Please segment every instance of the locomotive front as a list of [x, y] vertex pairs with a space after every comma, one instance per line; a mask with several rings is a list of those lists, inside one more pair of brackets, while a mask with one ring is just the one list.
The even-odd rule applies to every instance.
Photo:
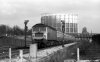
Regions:
[[46, 27], [41, 24], [39, 24], [32, 27], [32, 39], [35, 40], [41, 40], [46, 39], [47, 36], [46, 31]]

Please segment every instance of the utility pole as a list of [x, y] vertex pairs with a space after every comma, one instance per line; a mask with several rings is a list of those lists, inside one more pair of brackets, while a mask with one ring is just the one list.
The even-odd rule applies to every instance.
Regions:
[[25, 48], [26, 46], [26, 42], [27, 30], [28, 26], [27, 28], [27, 22], [28, 24], [29, 20], [25, 20], [24, 25], [25, 23]]

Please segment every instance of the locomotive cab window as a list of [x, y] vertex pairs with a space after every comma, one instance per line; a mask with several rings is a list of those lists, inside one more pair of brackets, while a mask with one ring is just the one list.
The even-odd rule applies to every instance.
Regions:
[[33, 28], [34, 30], [32, 31], [46, 31], [46, 27], [35, 27]]
[[46, 27], [40, 27], [40, 31], [46, 31]]
[[39, 31], [39, 27], [35, 27], [34, 26], [33, 31]]

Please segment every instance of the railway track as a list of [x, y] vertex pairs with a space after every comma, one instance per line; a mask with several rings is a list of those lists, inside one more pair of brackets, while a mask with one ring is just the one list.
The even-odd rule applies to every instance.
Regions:
[[[4, 48], [0, 49], [0, 59], [10, 58], [9, 57], [9, 48]], [[12, 48], [11, 55], [12, 53], [12, 58], [20, 56], [19, 55], [19, 50], [21, 49], [14, 50]], [[23, 54], [29, 53], [29, 49], [22, 49], [23, 50]], [[50, 47], [39, 49], [38, 50], [38, 51], [51, 48], [56, 46], [52, 46]], [[3, 49], [3, 50], [2, 51], [2, 49]]]
[[[0, 47], [0, 59], [10, 58], [9, 57], [9, 48], [5, 46], [6, 47]], [[13, 47], [11, 52], [12, 58], [20, 56], [19, 55], [19, 51], [20, 49], [13, 49]], [[23, 50], [23, 54], [29, 53], [29, 49], [22, 49]], [[50, 48], [52, 47], [47, 47], [47, 48], [38, 49], [38, 51]], [[51, 46], [53, 47], [55, 46]]]
[[[0, 49], [0, 59], [10, 58], [9, 57], [9, 48], [8, 47], [4, 47]], [[19, 55], [19, 51], [20, 49], [15, 49], [13, 47], [11, 52], [12, 58], [20, 56]], [[38, 49], [38, 51], [51, 48], [54, 47], [59, 46], [61, 45], [55, 45], [57, 46], [52, 46], [44, 48]], [[29, 53], [29, 49], [22, 49], [20, 50], [23, 50], [23, 54]], [[3, 49], [3, 50], [2, 51], [2, 49]]]

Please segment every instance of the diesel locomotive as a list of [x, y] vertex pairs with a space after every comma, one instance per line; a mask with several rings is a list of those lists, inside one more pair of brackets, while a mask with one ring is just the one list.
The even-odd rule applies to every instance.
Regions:
[[61, 32], [56, 30], [55, 28], [49, 26], [39, 23], [35, 25], [32, 27], [32, 38], [35, 43], [38, 43], [38, 46], [41, 47], [46, 47], [52, 45], [58, 45], [62, 44], [62, 41], [64, 40], [63, 44], [64, 43], [65, 44], [66, 43], [70, 43], [74, 41], [75, 39], [75, 37]]

